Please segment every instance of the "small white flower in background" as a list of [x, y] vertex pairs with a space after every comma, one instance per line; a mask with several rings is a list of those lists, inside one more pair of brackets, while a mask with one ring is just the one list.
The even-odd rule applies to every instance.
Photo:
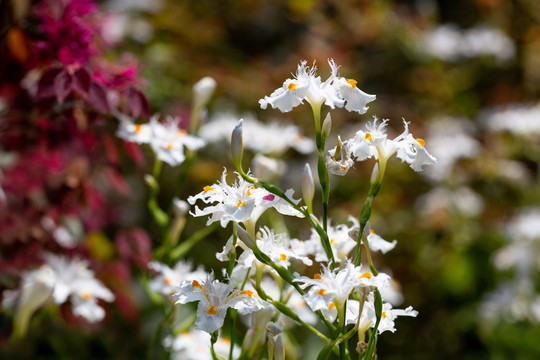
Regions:
[[[347, 221], [353, 224], [349, 226], [345, 224], [332, 225], [331, 220], [328, 221], [327, 231], [334, 258], [336, 262], [341, 262], [342, 260], [346, 260], [349, 254], [356, 246], [356, 241], [350, 238], [349, 233], [352, 229], [359, 226], [357, 218], [350, 216]], [[327, 255], [322, 246], [320, 237], [316, 231], [312, 229], [310, 238], [305, 241], [301, 241], [297, 240], [292, 242], [292, 246], [299, 249], [299, 251], [307, 251], [306, 255], [315, 255], [315, 262], [328, 262]]]
[[317, 66], [307, 67], [307, 61], [302, 61], [298, 66], [295, 76], [284, 81], [282, 86], [274, 91], [271, 95], [259, 100], [259, 103], [262, 109], [266, 109], [268, 105], [283, 112], [291, 111], [295, 107], [302, 104], [305, 99], [314, 109], [324, 104], [332, 108], [345, 106], [348, 111], [355, 111], [363, 115], [367, 110], [367, 103], [373, 101], [376, 97], [363, 92], [356, 86], [357, 82], [355, 80], [342, 78], [337, 77], [338, 67], [331, 58], [328, 62], [331, 69], [331, 74], [327, 80], [322, 82], [320, 76], [316, 76]]
[[465, 119], [449, 117], [431, 120], [427, 126], [427, 134], [426, 138], [430, 145], [430, 151], [437, 159], [437, 166], [429, 167], [424, 173], [428, 178], [441, 181], [448, 178], [451, 174], [454, 163], [461, 159], [475, 157], [479, 152], [481, 148], [479, 141], [474, 138], [475, 129], [473, 124]]
[[484, 209], [484, 200], [480, 195], [468, 187], [464, 186], [458, 188], [454, 190], [449, 189], [442, 187], [435, 187], [418, 198], [414, 206], [424, 215], [435, 215], [442, 211], [452, 214], [456, 213], [468, 217], [475, 217], [482, 213]]
[[145, 144], [150, 143], [153, 136], [152, 128], [151, 124], [158, 121], [156, 117], [151, 117], [150, 123], [138, 124], [134, 123], [132, 119], [125, 115], [118, 112], [117, 116], [120, 122], [116, 135], [121, 138], [125, 140], [130, 142], [134, 142], [138, 144]]
[[[164, 347], [171, 350], [171, 360], [212, 360], [212, 356], [210, 348], [211, 340], [210, 334], [201, 330], [192, 329], [188, 332], [183, 332], [175, 336], [171, 335], [167, 336], [163, 341]], [[228, 338], [220, 337], [214, 345], [214, 349], [217, 355], [224, 358], [228, 358], [231, 343]], [[236, 344], [233, 349], [233, 358], [238, 358], [240, 355], [240, 349]]]
[[444, 61], [454, 61], [466, 58], [472, 58], [486, 56], [491, 56], [501, 63], [512, 59], [515, 55], [515, 45], [511, 38], [505, 35], [501, 30], [481, 25], [465, 30], [461, 30], [456, 26], [452, 24], [445, 24], [424, 33], [419, 46], [420, 50], [433, 57], [438, 58]]
[[414, 310], [410, 306], [405, 309], [392, 309], [392, 305], [388, 303], [384, 303], [382, 309], [381, 319], [377, 330], [379, 334], [388, 331], [395, 332], [396, 330], [395, 325], [395, 321], [398, 316], [404, 316], [415, 317], [418, 315], [418, 311]]
[[88, 262], [80, 259], [69, 259], [59, 256], [51, 254], [46, 254], [45, 258], [47, 263], [54, 271], [56, 278], [53, 294], [53, 299], [56, 304], [63, 304], [71, 297], [73, 309], [75, 314], [85, 318], [88, 322], [93, 322], [102, 320], [105, 314], [104, 310], [97, 304], [97, 299], [101, 299], [108, 302], [114, 301], [114, 294], [108, 289], [98, 280], [94, 277], [94, 273], [88, 268]]
[[[194, 212], [189, 213], [196, 217], [200, 216], [211, 215], [207, 222], [208, 225], [216, 221], [220, 221], [222, 227], [226, 227], [229, 221], [240, 222], [238, 223], [249, 221], [255, 223], [265, 210], [274, 207], [280, 214], [300, 217], [304, 216], [284, 200], [272, 194], [261, 188], [257, 188], [243, 179], [238, 175], [237, 181], [231, 187], [226, 182], [227, 171], [224, 170], [221, 181], [212, 185], [205, 186], [202, 192], [194, 196], [190, 196], [187, 200], [193, 206], [197, 200], [201, 200], [207, 204], [217, 203], [214, 205], [208, 206], [201, 210], [197, 205]], [[291, 200], [293, 195], [294, 191], [290, 189], [285, 193]], [[298, 203], [300, 200], [292, 200]]]
[[170, 295], [176, 291], [178, 286], [184, 281], [200, 280], [206, 277], [204, 270], [200, 267], [194, 270], [192, 264], [187, 261], [179, 260], [173, 268], [170, 267], [165, 264], [155, 261], [153, 261], [148, 264], [148, 268], [158, 273], [149, 281], [149, 287], [152, 292], [157, 292], [166, 295]]
[[228, 308], [233, 308], [238, 310], [240, 314], [247, 314], [262, 309], [264, 304], [253, 291], [249, 290], [243, 291], [234, 290], [233, 285], [222, 283], [214, 279], [212, 273], [201, 283], [194, 279], [192, 282], [186, 281], [178, 288], [178, 292], [172, 296], [177, 300], [176, 304], [184, 304], [191, 302], [198, 301], [197, 318], [195, 322], [195, 327], [211, 334], [222, 327]]
[[151, 118], [150, 122], [146, 124], [134, 124], [131, 119], [124, 115], [118, 114], [120, 121], [120, 125], [116, 135], [127, 141], [134, 142], [141, 144], [150, 144], [158, 159], [172, 166], [180, 165], [185, 159], [184, 147], [193, 150], [197, 150], [201, 148], [205, 145], [205, 141], [195, 136], [188, 134], [186, 130], [179, 128], [179, 118], [167, 116], [163, 123], [158, 121], [159, 116], [155, 115]]
[[260, 153], [257, 153], [252, 160], [252, 167], [253, 173], [257, 178], [266, 180], [270, 180], [278, 178], [284, 174], [287, 168], [286, 162], [282, 160], [268, 157]]
[[165, 122], [161, 123], [156, 121], [150, 123], [152, 130], [152, 137], [150, 144], [156, 154], [158, 159], [163, 161], [172, 166], [176, 166], [182, 163], [185, 159], [184, 147], [185, 147], [191, 150], [197, 150], [203, 147], [205, 144], [204, 140], [189, 134], [188, 134], [186, 130], [179, 128], [179, 118], [176, 118], [168, 116]]
[[488, 130], [501, 132], [503, 131], [507, 131], [514, 134], [525, 136], [537, 135], [540, 134], [540, 121], [537, 120], [540, 118], [540, 103], [535, 104], [513, 104], [486, 110], [483, 116], [483, 123]]
[[391, 242], [385, 240], [380, 236], [375, 233], [373, 229], [369, 229], [370, 233], [367, 238], [368, 243], [371, 251], [379, 251], [384, 254], [385, 254], [391, 250], [396, 246], [398, 240], [394, 240]]
[[[258, 236], [256, 240], [257, 247], [265, 254], [269, 256], [271, 260], [287, 268], [291, 265], [291, 259], [295, 259], [301, 261], [308, 266], [312, 266], [312, 260], [305, 256], [300, 255], [289, 248], [289, 237], [285, 233], [279, 234], [275, 234], [273, 230], [265, 226], [259, 229]], [[252, 251], [247, 248], [238, 259], [239, 264], [247, 268], [252, 267], [253, 263], [258, 261]]]
[[[295, 150], [302, 154], [308, 154], [315, 150], [315, 142], [310, 138], [304, 137], [300, 128], [292, 124], [285, 124], [280, 121], [274, 121], [267, 123], [263, 123], [259, 121], [251, 114], [246, 114], [241, 117], [244, 119], [243, 128], [243, 144], [244, 148], [266, 155], [281, 155], [290, 148]], [[225, 140], [230, 143], [231, 138], [231, 134], [238, 122], [238, 116], [231, 114], [221, 114], [200, 127], [199, 135], [209, 143], [215, 143]]]

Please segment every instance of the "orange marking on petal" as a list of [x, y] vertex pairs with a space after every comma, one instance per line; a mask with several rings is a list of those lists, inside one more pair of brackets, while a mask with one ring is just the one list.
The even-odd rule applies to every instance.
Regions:
[[336, 241], [332, 238], [331, 240], [330, 238], [330, 243], [331, 245], [335, 245], [336, 243]]
[[201, 288], [201, 287], [200, 283], [196, 280], [193, 280], [192, 283], [192, 288]]
[[387, 314], [385, 313], [387, 312], [382, 312], [381, 317], [384, 318], [388, 318]]
[[207, 307], [206, 311], [208, 315], [216, 315], [218, 312], [218, 308], [214, 306], [213, 307], [212, 305]]
[[281, 261], [285, 261], [287, 259], [287, 255], [285, 254], [280, 254], [280, 257], [279, 257]]
[[142, 127], [140, 124], [135, 124], [135, 132], [138, 133], [141, 131]]
[[352, 79], [348, 80], [345, 82], [347, 83], [352, 87], [350, 88], [355, 88], [357, 84], [357, 81]]
[[313, 278], [319, 280], [321, 279], [321, 276], [319, 274], [315, 274]]
[[370, 234], [375, 234], [374, 230], [371, 229], [369, 230]]
[[247, 196], [251, 196], [252, 194], [251, 195], [251, 190], [256, 189], [256, 188], [255, 186], [251, 186], [246, 193]]
[[298, 86], [294, 83], [292, 82], [288, 85], [287, 89], [288, 87], [288, 90], [293, 91], [295, 91], [297, 87]]
[[83, 299], [87, 300], [91, 299], [92, 295], [91, 294], [87, 292], [83, 292], [81, 295]]
[[334, 303], [332, 303], [334, 302], [330, 303], [328, 309], [330, 310], [336, 307]]
[[347, 170], [347, 167], [342, 165], [341, 164], [340, 169], [343, 171]]
[[206, 193], [210, 191], [214, 191], [214, 190], [210, 185], [209, 187], [208, 185], [203, 188], [204, 193]]
[[165, 284], [170, 285], [172, 284], [172, 282], [170, 278], [164, 278], [163, 280]]
[[241, 201], [242, 200], [238, 200], [238, 203], [234, 206], [237, 207], [243, 207], [247, 204], [246, 203]]
[[424, 147], [425, 145], [425, 141], [423, 139], [419, 138], [416, 139], [416, 141], [421, 145], [419, 146]]
[[179, 129], [177, 133], [178, 135], [183, 136], [187, 134], [187, 131], [184, 129]]
[[371, 141], [373, 140], [373, 136], [368, 132], [367, 132], [364, 137], [364, 139], [369, 140], [367, 141]]
[[321, 296], [324, 296], [328, 293], [327, 292], [325, 289], [321, 289], [316, 293]]
[[168, 150], [172, 150], [173, 148], [174, 147], [172, 143], [168, 143], [170, 144], [167, 144], [166, 149]]
[[239, 294], [242, 294], [246, 295], [251, 298], [252, 298], [253, 295], [253, 291], [249, 290], [244, 290], [246, 291], [243, 291]]
[[370, 279], [372, 278], [372, 274], [368, 272], [366, 272], [362, 274], [359, 278], [359, 279], [364, 278]]

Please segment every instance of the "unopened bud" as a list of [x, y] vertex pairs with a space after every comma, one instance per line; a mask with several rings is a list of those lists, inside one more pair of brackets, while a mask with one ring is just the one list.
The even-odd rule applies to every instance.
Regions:
[[235, 227], [237, 231], [237, 234], [241, 241], [249, 248], [253, 250], [258, 250], [257, 246], [255, 242], [247, 232], [244, 228], [235, 223]]
[[194, 108], [199, 108], [203, 107], [208, 103], [216, 88], [216, 81], [211, 77], [207, 76], [198, 81], [193, 87], [193, 104]]
[[372, 185], [377, 181], [379, 174], [379, 166], [378, 162], [376, 162], [374, 167], [372, 171], [370, 183]]
[[310, 213], [312, 208], [312, 203], [314, 196], [315, 187], [314, 186], [314, 181], [313, 176], [309, 164], [306, 163], [304, 169], [302, 184], [303, 199]]
[[326, 138], [330, 134], [332, 125], [332, 121], [330, 113], [328, 113], [323, 122], [322, 127], [321, 134], [323, 138]]
[[266, 327], [267, 331], [268, 347], [268, 351], [269, 359], [276, 360], [285, 360], [285, 349], [281, 334], [282, 329], [273, 322], [269, 322]]
[[243, 123], [243, 119], [240, 119], [238, 123], [235, 127], [232, 133], [231, 140], [231, 153], [233, 162], [238, 172], [243, 173], [242, 168], [242, 163], [241, 165], [242, 160], [243, 150], [243, 132], [242, 127]]

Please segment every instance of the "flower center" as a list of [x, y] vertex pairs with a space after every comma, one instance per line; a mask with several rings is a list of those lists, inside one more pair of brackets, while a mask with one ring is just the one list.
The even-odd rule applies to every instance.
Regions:
[[171, 143], [167, 144], [166, 149], [168, 150], [172, 150], [173, 149], [173, 145], [174, 144]]
[[205, 194], [206, 193], [210, 191], [214, 191], [214, 189], [210, 186], [206, 185], [208, 186], [204, 186], [203, 190]]
[[364, 139], [369, 140], [367, 141], [372, 141], [373, 139], [372, 135], [368, 132], [367, 132], [364, 137]]
[[285, 261], [287, 259], [287, 255], [282, 253], [279, 257], [281, 261]]
[[238, 208], [239, 207], [245, 207], [246, 203], [241, 201], [242, 200], [238, 200], [238, 203], [234, 206]]
[[368, 272], [366, 272], [362, 274], [359, 278], [359, 279], [364, 278], [370, 279], [372, 278], [372, 274]]
[[297, 87], [297, 85], [295, 83], [291, 82], [287, 87], [289, 91], [295, 91]]
[[92, 295], [91, 294], [87, 292], [83, 292], [81, 295], [84, 300], [88, 300], [91, 299]]
[[425, 145], [425, 141], [423, 139], [419, 138], [416, 139], [416, 141], [421, 145], [419, 146], [424, 147]]
[[357, 83], [357, 81], [352, 79], [346, 81], [350, 86], [351, 88], [355, 88]]
[[216, 315], [218, 312], [218, 308], [214, 306], [213, 307], [212, 305], [207, 307], [206, 311], [208, 315]]
[[135, 124], [135, 132], [138, 133], [141, 131], [142, 127], [140, 124]]
[[327, 294], [327, 290], [323, 289], [321, 289], [316, 293], [321, 296], [325, 296]]

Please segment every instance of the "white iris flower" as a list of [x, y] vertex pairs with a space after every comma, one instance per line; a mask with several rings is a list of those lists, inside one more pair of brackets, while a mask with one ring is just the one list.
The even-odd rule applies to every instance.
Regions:
[[[208, 225], [219, 220], [222, 227], [226, 227], [229, 221], [240, 222], [252, 221], [253, 225], [266, 209], [273, 207], [279, 212], [284, 215], [302, 217], [303, 215], [281, 198], [276, 196], [261, 188], [257, 188], [243, 179], [239, 175], [235, 184], [231, 186], [227, 184], [226, 177], [228, 173], [224, 170], [221, 181], [209, 186], [205, 186], [202, 192], [194, 196], [188, 197], [188, 201], [192, 206], [197, 200], [201, 200], [207, 204], [216, 203], [201, 209], [195, 205], [195, 212], [189, 213], [194, 216], [200, 216], [211, 215], [206, 224]], [[289, 189], [285, 194], [292, 200], [293, 190]]]
[[353, 111], [363, 114], [368, 110], [366, 104], [374, 100], [377, 96], [367, 94], [356, 87], [357, 82], [353, 80], [337, 77], [338, 67], [332, 59], [328, 60], [331, 70], [331, 74], [326, 81], [322, 82], [321, 77], [316, 75], [317, 70], [316, 66], [309, 67], [304, 59], [298, 66], [296, 73], [293, 77], [284, 81], [282, 86], [274, 91], [271, 95], [259, 100], [259, 103], [262, 109], [266, 109], [268, 105], [283, 112], [291, 111], [295, 107], [302, 104], [305, 99], [314, 109], [320, 107], [323, 103], [333, 109], [336, 107], [344, 107], [349, 111]]
[[240, 314], [247, 314], [262, 309], [264, 304], [256, 295], [253, 291], [249, 290], [242, 291], [234, 290], [233, 284], [226, 284], [214, 279], [212, 273], [201, 283], [194, 279], [192, 282], [186, 281], [178, 288], [178, 293], [174, 294], [173, 298], [177, 300], [176, 304], [184, 304], [191, 302], [198, 301], [197, 318], [194, 326], [211, 334], [222, 327], [228, 308], [233, 308], [238, 310]]

